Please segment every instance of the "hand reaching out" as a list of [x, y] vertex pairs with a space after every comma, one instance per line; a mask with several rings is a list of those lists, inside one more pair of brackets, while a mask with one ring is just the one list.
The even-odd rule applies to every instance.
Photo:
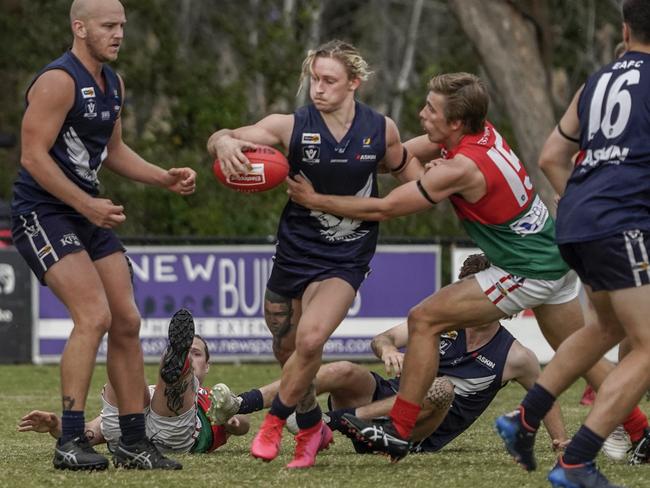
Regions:
[[403, 363], [404, 353], [397, 350], [392, 350], [383, 354], [381, 359], [384, 363], [387, 374], [392, 376], [399, 377], [401, 374]]
[[168, 183], [164, 186], [169, 190], [184, 196], [194, 193], [196, 186], [196, 172], [192, 169], [188, 167], [183, 167], [181, 168], [172, 168], [167, 171], [167, 175]]
[[59, 438], [61, 434], [61, 425], [59, 417], [53, 412], [34, 410], [23, 417], [19, 423], [17, 429], [20, 432], [27, 432], [31, 431], [41, 433], [50, 433], [54, 438]]

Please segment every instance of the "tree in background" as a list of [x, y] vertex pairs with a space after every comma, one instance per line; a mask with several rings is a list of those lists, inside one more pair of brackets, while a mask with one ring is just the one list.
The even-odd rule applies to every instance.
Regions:
[[[262, 194], [244, 195], [224, 189], [213, 180], [204, 144], [215, 129], [244, 125], [270, 112], [291, 111], [306, 100], [296, 93], [299, 73], [296, 69], [307, 49], [335, 36], [353, 42], [366, 55], [375, 74], [360, 95], [365, 102], [397, 120], [404, 138], [421, 133], [418, 116], [428, 79], [438, 72], [470, 71], [486, 79], [492, 96], [491, 118], [511, 142], [533, 176], [540, 146], [554, 124], [558, 111], [583, 77], [611, 56], [619, 26], [616, 0], [575, 2], [568, 0], [337, 0], [123, 0], [128, 14], [128, 45], [116, 66], [129, 87], [123, 119], [125, 140], [145, 158], [166, 161], [172, 153], [177, 163], [190, 164], [200, 173], [197, 194], [184, 200], [169, 198], [147, 188], [124, 183], [108, 171], [101, 172], [114, 201], [131, 201], [121, 236], [180, 235], [235, 237], [274, 235], [276, 222], [266, 216], [279, 213], [286, 197], [282, 188]], [[25, 90], [39, 67], [66, 48], [67, 26], [59, 20], [68, 16], [70, 0], [0, 0], [0, 38], [4, 47], [0, 54], [0, 132], [19, 135]], [[394, 220], [383, 225], [382, 236], [464, 236], [449, 207], [441, 205], [424, 215]], [[8, 199], [19, 160], [18, 148], [0, 150], [0, 199]], [[534, 176], [538, 189], [546, 185]]]

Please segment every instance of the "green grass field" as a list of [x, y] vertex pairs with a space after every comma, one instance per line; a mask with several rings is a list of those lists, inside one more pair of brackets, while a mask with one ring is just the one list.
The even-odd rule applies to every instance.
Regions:
[[[19, 418], [28, 411], [35, 408], [60, 412], [57, 366], [0, 366], [0, 421], [2, 436], [0, 447], [0, 486], [25, 488], [45, 486], [86, 487], [208, 487], [283, 487], [359, 486], [378, 487], [390, 485], [414, 487], [424, 486], [440, 488], [463, 487], [550, 487], [544, 478], [555, 460], [545, 432], [538, 437], [538, 471], [528, 474], [515, 465], [503, 451], [500, 439], [493, 433], [492, 424], [496, 415], [513, 408], [522, 397], [523, 390], [516, 384], [505, 387], [483, 417], [468, 431], [438, 454], [410, 455], [397, 465], [391, 465], [383, 456], [356, 455], [348, 439], [335, 433], [335, 444], [319, 456], [315, 468], [299, 472], [289, 471], [283, 467], [291, 458], [294, 443], [289, 434], [285, 435], [282, 453], [276, 461], [266, 464], [251, 458], [248, 449], [252, 435], [231, 439], [228, 444], [212, 454], [176, 456], [185, 466], [181, 472], [141, 472], [112, 469], [99, 473], [71, 473], [54, 470], [51, 462], [53, 441], [47, 434], [19, 433], [15, 429]], [[206, 383], [227, 382], [236, 392], [274, 380], [280, 372], [276, 365], [261, 364], [236, 366], [214, 364]], [[599, 465], [612, 482], [631, 488], [650, 487], [650, 466], [632, 467], [610, 461], [601, 455]], [[562, 397], [563, 412], [569, 433], [574, 433], [588, 410], [577, 404], [584, 385], [580, 382]], [[99, 391], [105, 377], [105, 368], [100, 365], [96, 369], [86, 416], [99, 411]], [[254, 430], [262, 419], [262, 412], [251, 416]], [[152, 379], [156, 372], [154, 366], [147, 366], [147, 376]], [[650, 402], [644, 401], [641, 406], [646, 412], [650, 411]], [[100, 451], [107, 452], [102, 445]]]

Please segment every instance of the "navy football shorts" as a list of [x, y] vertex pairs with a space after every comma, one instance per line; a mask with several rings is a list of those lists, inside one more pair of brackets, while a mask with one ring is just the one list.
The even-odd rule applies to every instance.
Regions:
[[119, 251], [124, 252], [124, 247], [114, 232], [94, 225], [83, 216], [73, 211], [66, 211], [46, 205], [41, 205], [34, 211], [19, 215], [12, 215], [12, 235], [15, 246], [41, 283], [45, 285], [44, 276], [47, 270], [66, 255], [85, 250], [93, 261], [97, 260]]
[[[399, 389], [399, 378], [386, 379], [374, 372], [369, 371], [375, 381], [376, 385], [371, 402], [373, 402], [395, 396]], [[331, 395], [328, 395], [327, 402], [328, 410], [332, 410], [332, 406]]]
[[559, 247], [562, 257], [572, 269], [576, 271], [583, 283], [589, 285], [593, 291], [599, 291], [606, 290], [610, 291], [642, 286], [650, 283], [650, 271], [649, 246], [650, 232], [639, 230], [628, 230], [602, 239], [584, 242], [560, 244]]
[[274, 260], [272, 272], [267, 284], [267, 288], [271, 291], [283, 297], [298, 299], [303, 295], [305, 289], [310, 283], [315, 282], [323, 281], [330, 278], [339, 278], [349, 283], [356, 292], [371, 270], [366, 266], [351, 268], [345, 268], [312, 266], [304, 263], [295, 263], [280, 262]]

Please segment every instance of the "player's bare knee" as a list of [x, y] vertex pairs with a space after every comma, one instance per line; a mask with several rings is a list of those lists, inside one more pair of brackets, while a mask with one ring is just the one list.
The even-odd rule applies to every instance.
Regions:
[[133, 338], [134, 337], [139, 337], [141, 322], [141, 317], [137, 310], [135, 309], [118, 316], [113, 315], [111, 329], [113, 333], [116, 333], [123, 337]]
[[94, 313], [74, 321], [74, 334], [82, 334], [91, 338], [101, 340], [105, 333], [109, 331], [111, 323], [111, 315], [109, 309], [99, 310]]
[[409, 335], [426, 334], [428, 335], [433, 333], [431, 318], [424, 311], [422, 307], [416, 306], [409, 311], [408, 318], [408, 329]]
[[434, 309], [432, 309], [430, 303], [426, 308], [421, 305], [417, 305], [409, 311], [408, 320], [408, 327], [409, 333], [419, 334], [434, 335], [440, 334], [448, 329], [448, 324], [437, 319], [443, 315], [444, 311], [442, 309], [438, 312]]
[[454, 388], [452, 383], [446, 378], [439, 377], [434, 380], [425, 397], [425, 406], [428, 406], [436, 410], [446, 409], [450, 407], [454, 398]]
[[322, 370], [325, 374], [343, 382], [344, 382], [354, 376], [356, 370], [359, 366], [351, 362], [347, 361], [335, 361], [337, 362], [330, 363], [324, 366]]
[[319, 334], [311, 333], [307, 333], [296, 339], [296, 352], [301, 356], [308, 359], [313, 358], [319, 358], [321, 357], [324, 345], [327, 340], [327, 337], [323, 337]]

